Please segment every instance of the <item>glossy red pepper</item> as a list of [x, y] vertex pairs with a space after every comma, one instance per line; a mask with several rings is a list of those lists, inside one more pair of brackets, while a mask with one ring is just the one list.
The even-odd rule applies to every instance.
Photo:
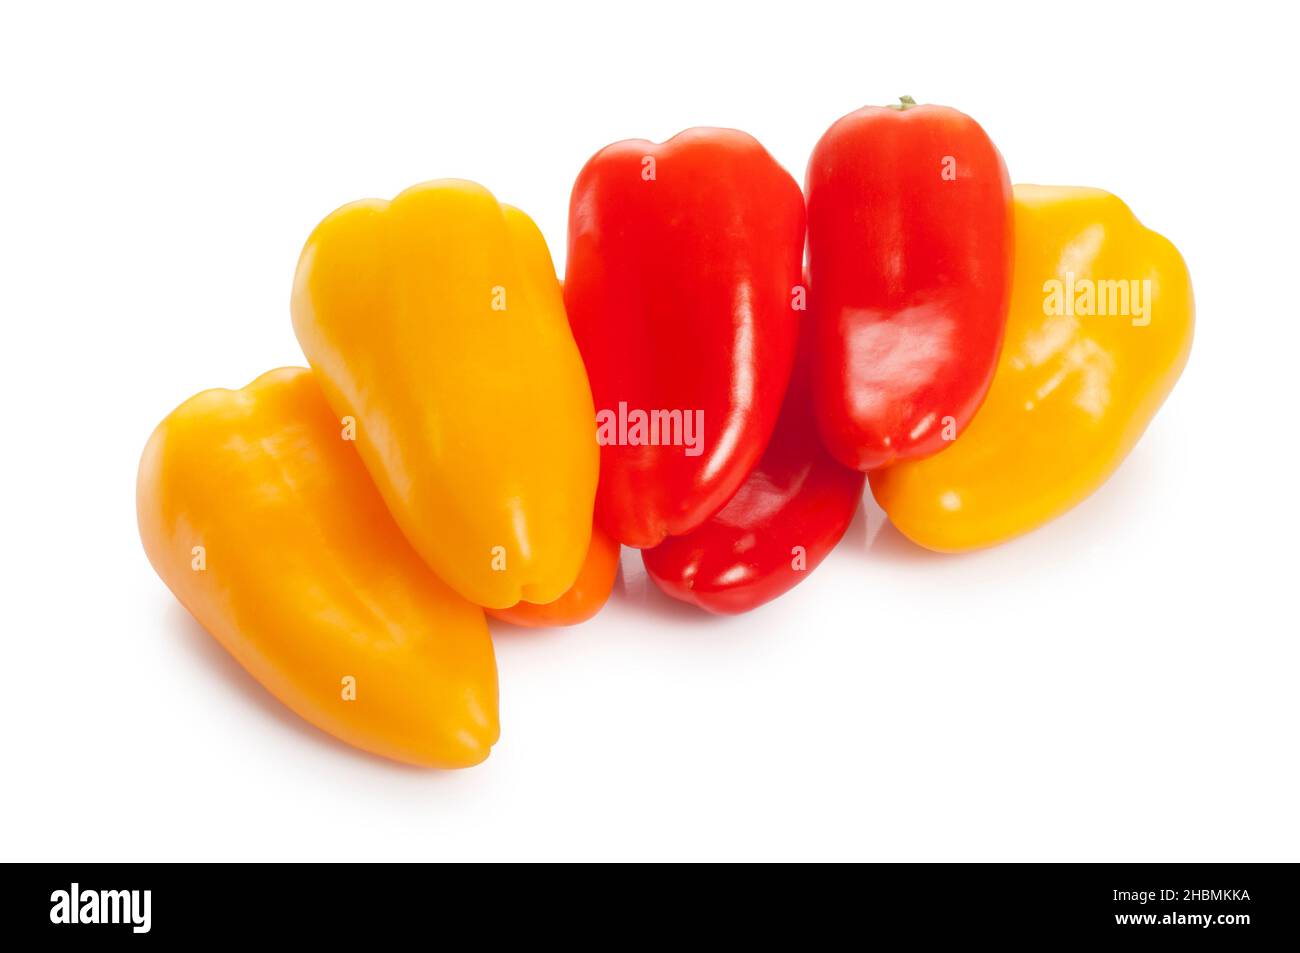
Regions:
[[986, 395], [998, 357], [1006, 318], [1013, 255], [1011, 184], [1000, 154], [976, 121], [949, 107], [911, 104], [905, 97], [902, 107], [865, 107], [832, 124], [814, 149], [807, 173], [809, 278], [813, 312], [817, 314], [815, 403], [819, 427], [826, 444], [840, 461], [864, 471], [937, 453], [960, 435]]
[[788, 591], [814, 570], [844, 535], [861, 501], [866, 474], [843, 466], [825, 449], [816, 431], [811, 398], [811, 364], [806, 327], [798, 359], [775, 432], [759, 464], [724, 508], [688, 535], [668, 539], [641, 554], [649, 576], [669, 595], [718, 614], [746, 612]]
[[616, 143], [599, 151], [580, 172], [571, 196], [565, 298], [569, 319], [590, 378], [597, 414], [597, 440], [602, 444], [596, 520], [621, 543], [644, 548], [692, 530], [727, 503], [760, 457], [778, 417], [795, 350], [799, 311], [804, 305], [801, 270], [805, 215], [799, 185], [754, 138], [732, 129], [690, 129], [659, 145], [641, 139]]

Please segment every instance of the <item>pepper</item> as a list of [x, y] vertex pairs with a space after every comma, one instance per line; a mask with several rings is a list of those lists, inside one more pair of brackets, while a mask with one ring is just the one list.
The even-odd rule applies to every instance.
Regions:
[[806, 305], [801, 273], [805, 207], [797, 183], [755, 139], [737, 130], [690, 129], [661, 144], [636, 139], [607, 146], [588, 161], [575, 182], [570, 205], [565, 304], [592, 386], [601, 459], [595, 518], [619, 543], [645, 548], [698, 527], [730, 499], [761, 456], [775, 426], [794, 356], [798, 309]]
[[826, 449], [817, 434], [812, 405], [810, 335], [805, 327], [786, 398], [772, 438], [760, 460], [733, 498], [716, 514], [687, 535], [669, 538], [641, 554], [648, 574], [666, 594], [720, 615], [749, 611], [791, 589], [810, 574], [844, 536], [861, 500], [866, 474], [841, 465]]
[[153, 568], [181, 602], [233, 657], [277, 698], [308, 721], [345, 742], [387, 758], [423, 766], [462, 767], [483, 761], [498, 736], [497, 681], [493, 650], [482, 611], [455, 594], [430, 571], [399, 531], [309, 370], [285, 367], [265, 374], [241, 390], [207, 390], [185, 401], [156, 428], [143, 453], [136, 486], [140, 537]]
[[1167, 239], [1143, 227], [1126, 205], [1110, 193], [1088, 188], [1015, 186], [1016, 263], [1006, 340], [994, 381], [982, 408], [952, 447], [931, 459], [900, 464], [871, 474], [872, 493], [899, 531], [922, 546], [939, 551], [962, 551], [995, 544], [1038, 527], [1084, 500], [1110, 476], [1131, 450], [1175, 384], [1189, 356], [1193, 333], [1194, 303], [1188, 271], [1178, 251]]
[[543, 603], [559, 598], [574, 583], [588, 551], [599, 458], [592, 436], [594, 411], [587, 378], [565, 316], [560, 287], [545, 241], [533, 221], [473, 182], [442, 180], [412, 187], [391, 201], [367, 200], [345, 206], [327, 217], [309, 237], [299, 262], [291, 301], [295, 332], [335, 414], [354, 421], [358, 451], [398, 524], [430, 567], [459, 594], [484, 607], [505, 608], [524, 600]]
[[819, 428], [828, 447], [843, 464], [867, 471], [900, 460], [923, 458], [946, 448], [965, 429], [987, 391], [997, 361], [1006, 314], [1013, 250], [1010, 180], [1000, 154], [976, 121], [952, 108], [915, 104], [906, 96], [899, 107], [866, 107], [837, 120], [816, 144], [807, 170], [809, 291], [817, 321], [815, 398]]
[[494, 618], [522, 627], [545, 627], [574, 625], [591, 619], [606, 603], [613, 589], [619, 566], [620, 548], [618, 543], [598, 526], [593, 529], [588, 553], [578, 577], [573, 586], [558, 599], [546, 604], [537, 604], [523, 601], [508, 609], [487, 609], [487, 613]]

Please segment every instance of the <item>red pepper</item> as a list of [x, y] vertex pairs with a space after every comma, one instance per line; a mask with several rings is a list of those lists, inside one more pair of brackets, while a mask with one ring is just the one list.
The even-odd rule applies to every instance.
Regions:
[[661, 144], [636, 139], [607, 146], [590, 159], [577, 178], [571, 197], [565, 297], [570, 323], [587, 368], [597, 411], [597, 440], [602, 444], [596, 520], [621, 543], [645, 548], [694, 529], [728, 502], [760, 457], [778, 417], [796, 346], [798, 310], [804, 307], [801, 268], [805, 218], [802, 195], [796, 182], [754, 138], [733, 129], [690, 129]]
[[865, 470], [937, 453], [959, 435], [983, 401], [997, 362], [1006, 317], [1013, 255], [1011, 184], [1000, 154], [976, 121], [949, 107], [913, 104], [906, 96], [900, 108], [865, 107], [833, 123], [814, 149], [807, 171], [809, 292], [817, 319], [815, 404], [820, 431], [829, 448], [844, 464]]
[[839, 542], [851, 522], [862, 496], [866, 474], [840, 465], [824, 447], [816, 431], [811, 398], [809, 335], [805, 332], [785, 402], [773, 436], [759, 464], [724, 508], [691, 533], [670, 539], [641, 553], [647, 572], [667, 595], [722, 615], [748, 611], [788, 591], [809, 574]]

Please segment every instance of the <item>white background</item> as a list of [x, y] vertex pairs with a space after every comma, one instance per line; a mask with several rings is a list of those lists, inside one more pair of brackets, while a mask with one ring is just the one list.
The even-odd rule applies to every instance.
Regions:
[[[866, 5], [653, 3], [622, 5], [273, 6], [7, 5], [0, 17], [0, 294], [3, 418], [3, 653], [0, 657], [0, 856], [7, 859], [506, 858], [715, 858], [1300, 860], [1300, 705], [1296, 613], [1297, 176], [1295, 30], [1283, 3], [1231, 4], [1215, 15], [1186, 4]], [[496, 625], [503, 738], [485, 765], [458, 773], [424, 773], [356, 753], [286, 713], [182, 611], [150, 569], [136, 535], [133, 492], [137, 458], [152, 427], [183, 398], [207, 386], [240, 386], [270, 367], [301, 362], [287, 312], [292, 268], [309, 229], [338, 204], [443, 176], [473, 177], [537, 219], [562, 271], [568, 189], [595, 149], [623, 137], [665, 138], [690, 125], [733, 125], [756, 135], [799, 180], [813, 143], [840, 114], [905, 93], [972, 113], [1001, 147], [1015, 181], [1103, 186], [1183, 250], [1198, 297], [1198, 334], [1184, 378], [1130, 459], [1096, 496], [1053, 525], [993, 551], [962, 557], [932, 556], [905, 543], [870, 502], [832, 558], [792, 594], [744, 618], [714, 620], [659, 596], [630, 552], [612, 604], [582, 628], [529, 633]]]

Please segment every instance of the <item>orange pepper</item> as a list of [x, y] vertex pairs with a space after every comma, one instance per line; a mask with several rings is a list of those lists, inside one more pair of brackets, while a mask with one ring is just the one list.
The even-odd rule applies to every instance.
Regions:
[[499, 620], [523, 627], [545, 627], [574, 625], [592, 618], [606, 603], [611, 593], [619, 568], [620, 546], [612, 537], [598, 526], [594, 526], [590, 545], [576, 583], [558, 599], [548, 603], [538, 604], [524, 601], [505, 609], [487, 609], [487, 614]]
[[483, 761], [498, 736], [497, 681], [493, 650], [482, 611], [454, 593], [430, 572], [395, 524], [310, 370], [286, 367], [265, 374], [241, 390], [209, 389], [185, 401], [157, 427], [145, 449], [137, 478], [139, 532], [151, 564], [180, 601], [234, 658], [275, 696], [312, 724], [352, 745], [389, 758], [422, 766], [463, 767]]

